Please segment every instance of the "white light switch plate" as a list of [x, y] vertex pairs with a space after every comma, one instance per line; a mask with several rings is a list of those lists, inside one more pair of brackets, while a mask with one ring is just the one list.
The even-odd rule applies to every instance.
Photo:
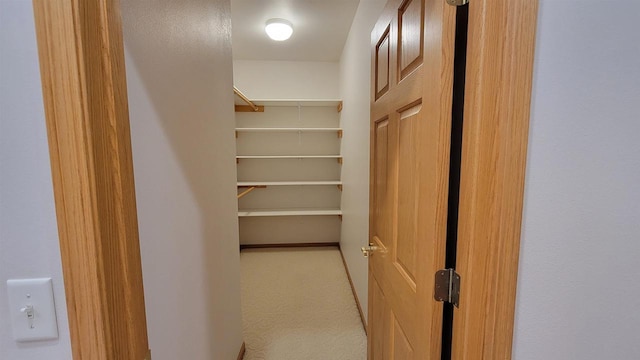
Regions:
[[47, 340], [58, 339], [58, 332], [51, 278], [40, 278], [38, 279], [8, 280], [7, 285], [9, 297], [10, 319], [15, 341], [22, 342]]

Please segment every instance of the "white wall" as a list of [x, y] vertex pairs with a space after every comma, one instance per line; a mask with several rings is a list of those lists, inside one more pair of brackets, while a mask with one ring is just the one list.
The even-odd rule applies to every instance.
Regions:
[[192, 360], [235, 359], [242, 343], [240, 298], [239, 253], [236, 189], [235, 148], [230, 31], [230, 5], [228, 0], [159, 0], [153, 1], [121, 0], [122, 7], [131, 127], [145, 294], [150, 344], [154, 360], [188, 359]]
[[636, 27], [640, 12], [640, 3], [634, 0], [618, 1], [593, 0], [587, 1], [541, 0], [534, 77], [534, 88], [518, 292], [514, 358], [518, 360], [563, 360], [640, 359], [640, 142], [638, 138], [640, 131], [640, 35]]
[[[33, 360], [47, 359], [60, 360], [71, 359], [71, 351], [58, 237], [47, 139], [32, 4], [30, 0], [1, 0], [0, 5], [0, 317], [0, 359]], [[14, 343], [9, 317], [6, 281], [11, 278], [51, 277], [53, 282], [59, 334], [59, 340], [28, 343]]]
[[234, 83], [241, 91], [251, 99], [335, 99], [339, 97], [339, 86], [338, 77], [339, 67], [337, 62], [272, 61], [234, 60]]
[[343, 109], [341, 115], [341, 125], [344, 130], [342, 142], [342, 153], [344, 160], [342, 172], [343, 189], [341, 206], [343, 211], [343, 219], [341, 233], [341, 247], [364, 314], [367, 315], [367, 302], [368, 276], [367, 259], [362, 256], [360, 248], [368, 243], [369, 190], [370, 84], [370, 33], [385, 4], [384, 0], [361, 0], [342, 54], [340, 65], [340, 95], [343, 100]]

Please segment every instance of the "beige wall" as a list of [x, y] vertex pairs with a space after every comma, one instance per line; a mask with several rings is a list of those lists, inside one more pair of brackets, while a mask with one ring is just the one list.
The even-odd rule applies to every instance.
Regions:
[[360, 248], [368, 243], [369, 187], [369, 149], [370, 61], [370, 32], [384, 6], [385, 1], [360, 1], [360, 3], [344, 48], [340, 63], [340, 93], [344, 103], [341, 115], [341, 124], [344, 130], [342, 142], [342, 153], [344, 160], [342, 175], [344, 190], [342, 194], [342, 202], [343, 218], [341, 234], [341, 247], [360, 302], [366, 315], [367, 312], [367, 260], [362, 256]]
[[[0, 5], [0, 360], [38, 360], [43, 359], [64, 360], [71, 359], [71, 350], [57, 228], [39, 68], [32, 3], [28, 0], [1, 0]], [[20, 343], [14, 342], [10, 323], [7, 318], [9, 313], [6, 283], [8, 279], [34, 278], [35, 277], [52, 277], [59, 336], [59, 340]]]
[[339, 97], [339, 87], [338, 76], [339, 68], [337, 62], [276, 61], [266, 61], [234, 60], [234, 81], [236, 86], [251, 99], [335, 99]]
[[529, 144], [520, 266], [518, 284], [514, 347], [514, 360], [561, 360], [640, 359], [640, 144], [640, 108], [637, 103], [640, 98], [640, 35], [636, 27], [640, 11], [640, 2], [634, 0], [612, 1], [541, 0], [536, 45], [532, 112]]
[[145, 292], [150, 344], [154, 360], [188, 360], [235, 359], [242, 343], [241, 324], [237, 205], [236, 196], [235, 148], [230, 33], [230, 5], [228, 0], [159, 0], [153, 1], [121, 0], [122, 8], [134, 162]]

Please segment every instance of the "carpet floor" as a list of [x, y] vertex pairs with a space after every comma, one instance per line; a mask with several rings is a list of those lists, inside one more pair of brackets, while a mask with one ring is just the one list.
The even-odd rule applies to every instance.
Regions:
[[366, 360], [366, 337], [338, 248], [320, 248], [247, 249], [241, 251], [243, 328], [246, 347], [245, 360]]

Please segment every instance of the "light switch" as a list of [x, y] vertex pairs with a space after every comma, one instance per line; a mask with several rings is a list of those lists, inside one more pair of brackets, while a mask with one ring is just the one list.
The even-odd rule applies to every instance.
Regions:
[[8, 280], [7, 285], [9, 298], [10, 318], [13, 332], [14, 340], [20, 342], [36, 341], [58, 339], [58, 334], [57, 323], [51, 278], [40, 278], [38, 279]]

